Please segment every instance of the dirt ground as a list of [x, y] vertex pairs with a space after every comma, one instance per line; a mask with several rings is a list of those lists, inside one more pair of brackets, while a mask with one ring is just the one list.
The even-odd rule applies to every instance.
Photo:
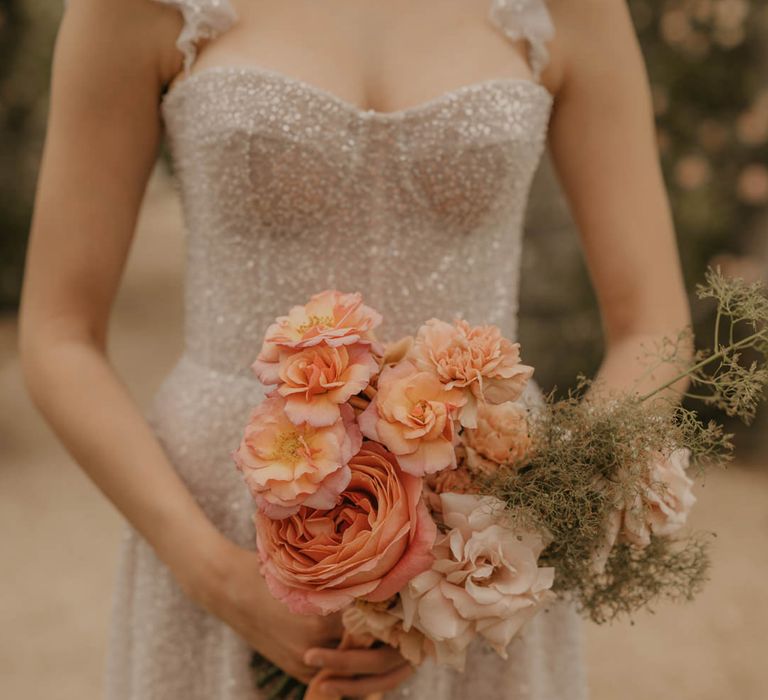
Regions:
[[[0, 697], [12, 700], [88, 700], [100, 697], [100, 684], [118, 539], [121, 531], [121, 519], [74, 465], [39, 418], [23, 390], [15, 349], [16, 331], [14, 319], [0, 319], [0, 585]], [[634, 621], [599, 628], [585, 623], [590, 683], [593, 699], [758, 700], [768, 699], [768, 545], [768, 471], [765, 464], [733, 466], [724, 472], [712, 474], [698, 487], [693, 526], [718, 532], [714, 545], [712, 579], [704, 593], [692, 604], [660, 607], [654, 615], [644, 614]], [[181, 314], [180, 281], [183, 259], [178, 207], [167, 179], [157, 175], [150, 186], [128, 270], [116, 306], [110, 344], [114, 363], [141, 406], [145, 404], [180, 350]]]

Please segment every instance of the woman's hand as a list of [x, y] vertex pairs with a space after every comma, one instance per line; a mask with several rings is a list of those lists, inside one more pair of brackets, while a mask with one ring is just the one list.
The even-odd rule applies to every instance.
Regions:
[[339, 642], [343, 632], [340, 614], [325, 616], [303, 615], [293, 613], [270, 593], [260, 572], [258, 554], [223, 539], [213, 563], [197, 572], [177, 571], [177, 577], [188, 595], [239, 633], [256, 651], [295, 678], [307, 683], [319, 669], [304, 662], [304, 656], [307, 650], [314, 647], [335, 647]]
[[336, 649], [344, 632], [340, 613], [327, 616], [301, 615], [290, 612], [287, 607], [273, 597], [259, 571], [259, 559], [256, 553], [222, 539], [216, 557], [196, 573], [185, 571], [176, 572], [181, 585], [191, 597], [238, 632], [254, 649], [293, 677], [307, 684], [320, 669], [325, 669], [332, 677], [323, 683], [328, 693], [354, 697], [392, 689], [412, 673], [412, 668], [397, 651], [389, 647], [366, 649]]
[[335, 649], [313, 648], [305, 652], [304, 661], [309, 665], [321, 668], [324, 676], [318, 679], [318, 690], [329, 697], [362, 697], [391, 690], [395, 688], [412, 674], [414, 669], [400, 654], [397, 650], [387, 645], [369, 649]]

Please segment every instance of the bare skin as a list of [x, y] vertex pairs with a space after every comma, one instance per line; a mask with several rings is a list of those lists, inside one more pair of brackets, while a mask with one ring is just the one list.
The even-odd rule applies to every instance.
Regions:
[[[35, 402], [81, 467], [158, 553], [189, 596], [235, 629], [249, 644], [296, 677], [307, 680], [322, 666], [333, 671], [327, 691], [352, 696], [390, 690], [413, 671], [392, 649], [338, 651], [332, 648], [342, 632], [339, 617], [295, 616], [274, 601], [259, 575], [256, 555], [229, 542], [206, 517], [173, 468], [135, 402], [112, 367], [106, 348], [109, 314], [130, 246], [143, 193], [157, 154], [161, 133], [158, 104], [164, 86], [182, 78], [182, 58], [174, 44], [182, 23], [177, 10], [150, 0], [70, 0], [57, 42], [53, 71], [51, 109], [33, 221], [22, 300], [20, 349], [27, 386]], [[557, 34], [542, 82], [557, 97], [550, 130], [551, 151], [575, 216], [602, 313], [607, 349], [598, 377], [611, 387], [630, 388], [641, 371], [637, 358], [642, 344], [677, 332], [691, 320], [680, 272], [670, 211], [657, 160], [647, 77], [625, 5], [618, 0], [549, 0]], [[228, 64], [265, 66], [324, 89], [363, 109], [391, 111], [412, 107], [462, 85], [494, 77], [530, 77], [523, 41], [517, 47], [484, 22], [488, 1], [328, 0], [321, 4], [307, 0], [237, 0], [238, 25], [202, 48], [193, 70]], [[662, 370], [650, 382], [666, 379]]]

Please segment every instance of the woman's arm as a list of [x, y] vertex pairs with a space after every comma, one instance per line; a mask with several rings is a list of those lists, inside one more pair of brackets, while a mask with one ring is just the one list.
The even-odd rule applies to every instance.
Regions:
[[[579, 230], [587, 264], [600, 307], [607, 350], [596, 378], [608, 388], [643, 392], [673, 378], [678, 373], [673, 367], [661, 367], [645, 378], [642, 354], [665, 336], [675, 338], [690, 322], [690, 311], [681, 272], [671, 213], [658, 157], [649, 86], [644, 63], [626, 3], [621, 0], [553, 0], [551, 4], [557, 35], [553, 64], [560, 83], [550, 130], [550, 142], [553, 158]], [[678, 391], [685, 389], [685, 380], [673, 386]], [[691, 349], [685, 345], [680, 351], [690, 356]]]
[[253, 646], [294, 675], [307, 680], [315, 671], [301, 661], [306, 648], [328, 644], [340, 634], [340, 621], [292, 615], [271, 598], [258, 571], [257, 555], [230, 543], [207, 518], [174, 469], [136, 404], [111, 366], [105, 350], [109, 313], [132, 239], [140, 202], [156, 156], [160, 137], [159, 100], [163, 84], [181, 68], [174, 42], [182, 25], [179, 14], [171, 8], [149, 0], [70, 0], [60, 29], [54, 59], [50, 116], [36, 199], [21, 306], [20, 350], [25, 379], [32, 398], [77, 462], [168, 565], [187, 593], [238, 631]]
[[[156, 157], [160, 132], [157, 104], [163, 77], [163, 58], [155, 49], [164, 34], [174, 30], [170, 18], [144, 3], [113, 0], [72, 0], [64, 15], [55, 50], [48, 129], [38, 185], [22, 297], [20, 321], [20, 349], [24, 374], [31, 396], [79, 464], [166, 561], [178, 571], [188, 571], [187, 564], [203, 567], [220, 539], [177, 476], [123, 384], [114, 373], [106, 357], [106, 337], [109, 313], [131, 242], [143, 192]], [[200, 544], [200, 563], [180, 561], [189, 552], [190, 535]]]

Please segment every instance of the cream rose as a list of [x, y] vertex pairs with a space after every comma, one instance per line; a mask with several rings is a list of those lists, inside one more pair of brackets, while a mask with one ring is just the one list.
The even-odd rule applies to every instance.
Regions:
[[538, 559], [544, 547], [541, 536], [532, 533], [516, 532], [505, 525], [501, 516], [504, 506], [498, 499], [468, 494], [443, 493], [441, 497], [443, 519], [448, 531], [439, 537], [433, 551], [436, 558], [432, 569], [414, 578], [400, 594], [404, 630], [417, 629], [433, 643], [437, 661], [463, 670], [467, 647], [475, 636], [481, 636], [505, 659], [507, 646], [522, 627], [553, 595], [554, 568], [538, 567]]

